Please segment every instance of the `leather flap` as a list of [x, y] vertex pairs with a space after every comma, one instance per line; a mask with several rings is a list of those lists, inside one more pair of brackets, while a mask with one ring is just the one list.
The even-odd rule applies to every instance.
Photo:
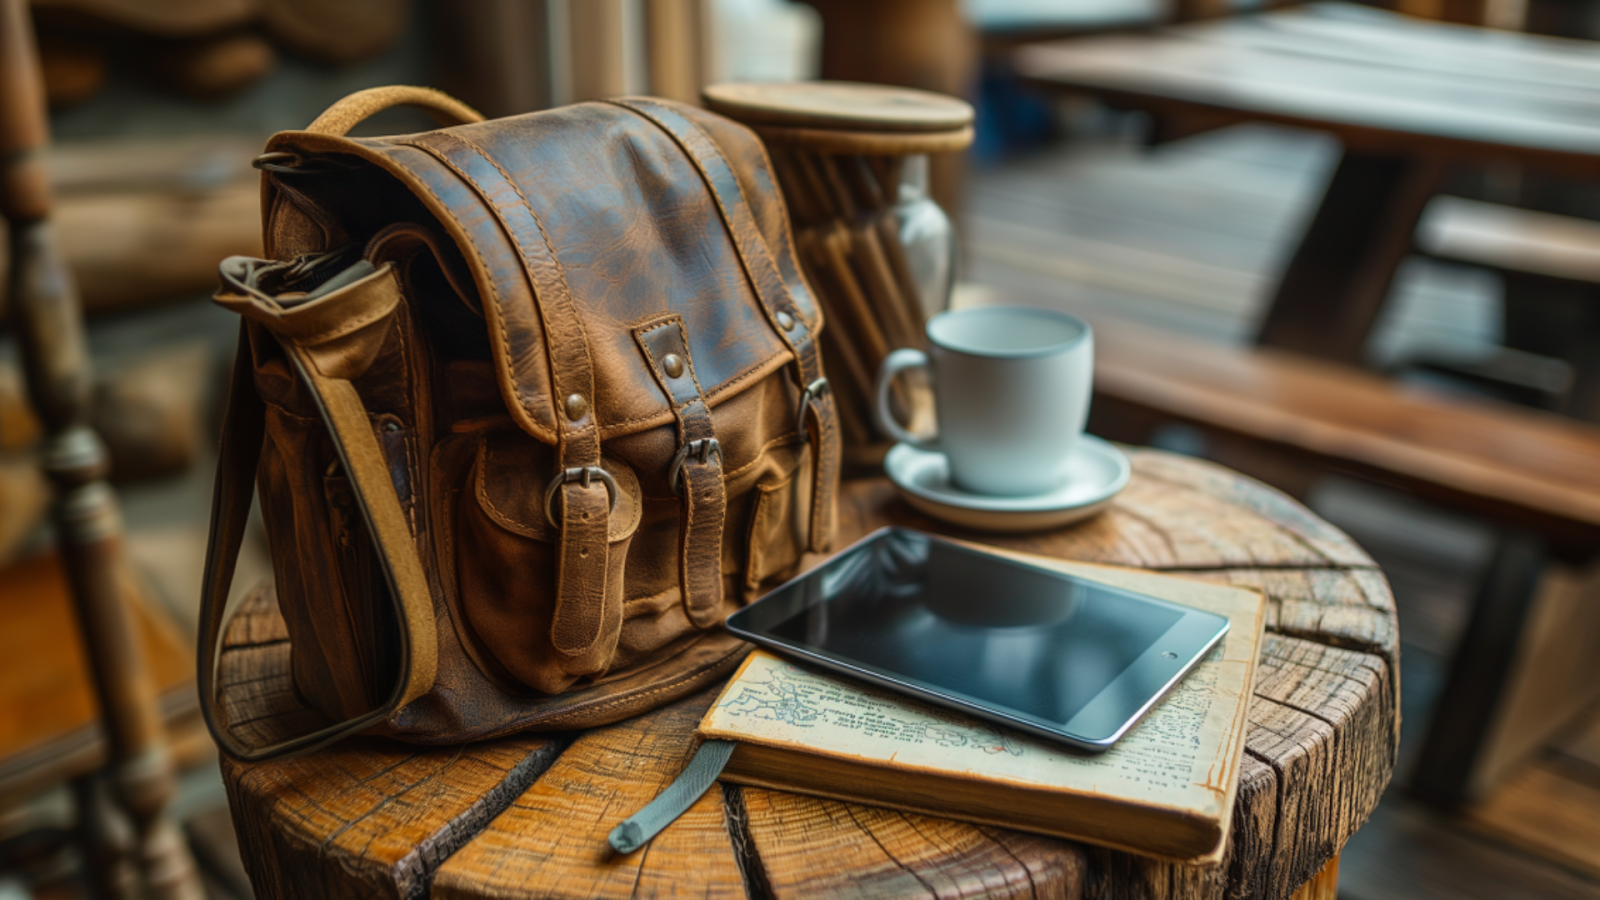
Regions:
[[[595, 396], [587, 399], [605, 439], [670, 423], [673, 415], [632, 335], [634, 327], [669, 314], [681, 316], [702, 389], [713, 404], [793, 359], [761, 305], [702, 174], [670, 136], [633, 111], [606, 103], [585, 104], [410, 136], [350, 139], [292, 131], [274, 136], [267, 149], [311, 156], [342, 153], [376, 163], [407, 186], [462, 248], [481, 297], [500, 387], [508, 408], [523, 429], [546, 443], [556, 443], [563, 409], [561, 357], [586, 351]], [[754, 133], [732, 121], [689, 106], [673, 107], [708, 136], [728, 159], [795, 307], [813, 330], [822, 326], [818, 309], [799, 271], [785, 211], [764, 150]], [[371, 203], [372, 197], [339, 200], [337, 191], [318, 192], [314, 181], [340, 177], [335, 165], [332, 174], [279, 176], [346, 222], [365, 218], [357, 211], [346, 217], [338, 204]], [[540, 310], [557, 283], [565, 283], [579, 328], [568, 327]], [[278, 257], [320, 248], [275, 246], [269, 250]], [[264, 209], [274, 209], [271, 184]]]

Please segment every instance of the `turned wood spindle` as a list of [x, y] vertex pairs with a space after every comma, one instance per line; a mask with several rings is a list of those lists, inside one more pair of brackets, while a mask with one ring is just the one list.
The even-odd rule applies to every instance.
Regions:
[[[40, 70], [30, 16], [23, 0], [0, 0], [0, 211], [9, 226], [11, 270], [7, 294], [13, 331], [20, 345], [29, 398], [46, 432], [41, 461], [54, 490], [52, 516], [111, 751], [111, 762], [105, 775], [116, 804], [103, 802], [99, 784], [80, 784], [80, 816], [97, 887], [101, 892], [173, 900], [203, 897], [190, 856], [178, 830], [162, 813], [175, 787], [152, 682], [145, 665], [131, 613], [115, 574], [121, 547], [121, 522], [114, 495], [105, 480], [109, 462], [102, 442], [89, 425], [91, 374], [75, 287], [58, 251], [49, 221], [50, 199], [45, 157], [49, 137]], [[133, 824], [132, 860], [126, 842], [118, 837], [120, 812]]]

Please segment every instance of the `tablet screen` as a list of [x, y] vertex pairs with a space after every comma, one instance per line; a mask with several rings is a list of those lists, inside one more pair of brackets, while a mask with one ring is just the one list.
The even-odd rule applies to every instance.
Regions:
[[883, 685], [1089, 749], [1106, 749], [1228, 630], [1222, 617], [898, 527], [877, 532], [726, 620], [729, 629], [747, 639]]
[[1181, 613], [1128, 592], [1009, 562], [952, 544], [922, 540], [894, 540], [869, 545], [830, 564], [821, 577], [824, 600], [768, 627], [768, 632], [790, 641], [1055, 722], [1069, 721], [1181, 619]]

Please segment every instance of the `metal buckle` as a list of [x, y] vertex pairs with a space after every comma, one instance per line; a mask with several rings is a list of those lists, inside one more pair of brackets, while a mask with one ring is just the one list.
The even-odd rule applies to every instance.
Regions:
[[544, 507], [547, 519], [553, 527], [560, 528], [560, 524], [556, 521], [553, 511], [553, 501], [560, 487], [567, 483], [580, 482], [585, 489], [592, 484], [593, 479], [598, 478], [607, 488], [610, 501], [610, 507], [614, 511], [619, 498], [619, 489], [612, 475], [599, 466], [569, 467], [551, 480], [545, 494]]
[[813, 400], [831, 389], [826, 376], [817, 379], [805, 388], [800, 397], [796, 425], [796, 430], [801, 433], [806, 432], [806, 414]]
[[696, 455], [701, 464], [708, 463], [711, 456], [715, 455], [719, 468], [723, 461], [719, 443], [716, 438], [693, 440], [681, 446], [675, 455], [669, 467], [668, 478], [669, 485], [676, 495], [682, 496], [681, 476], [683, 467], [689, 455]]

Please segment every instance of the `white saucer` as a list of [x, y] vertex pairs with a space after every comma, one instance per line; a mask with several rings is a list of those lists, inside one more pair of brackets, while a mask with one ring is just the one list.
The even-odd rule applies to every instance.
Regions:
[[1096, 515], [1128, 484], [1132, 468], [1126, 456], [1106, 441], [1086, 434], [1081, 437], [1067, 462], [1066, 476], [1061, 487], [1043, 494], [1014, 497], [968, 493], [950, 482], [947, 458], [941, 453], [922, 449], [899, 442], [889, 451], [884, 463], [887, 474], [909, 504], [932, 517], [974, 529], [1001, 532], [1035, 531], [1064, 526]]

